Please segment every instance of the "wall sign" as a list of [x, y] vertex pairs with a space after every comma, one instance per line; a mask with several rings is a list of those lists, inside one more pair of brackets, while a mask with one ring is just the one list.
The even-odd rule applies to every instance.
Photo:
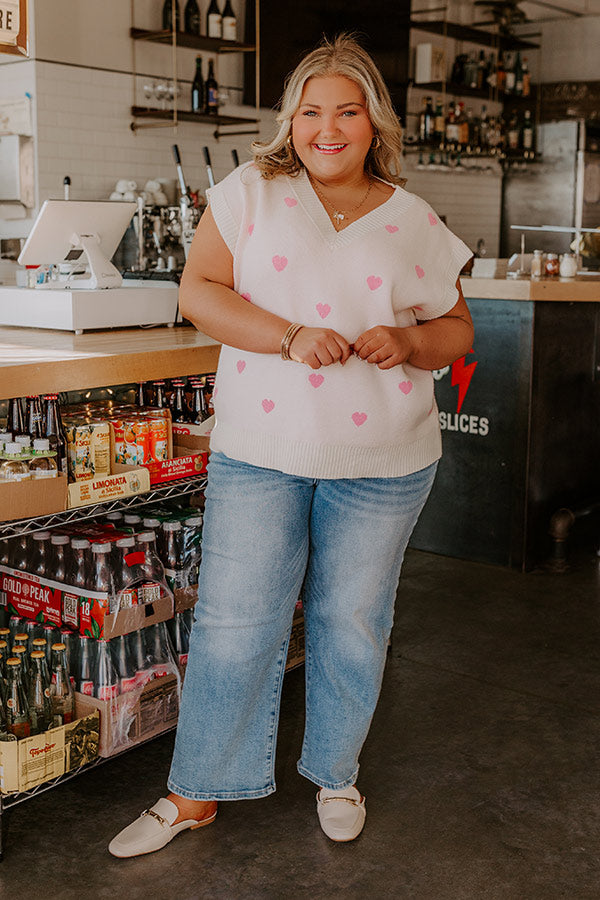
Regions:
[[28, 56], [27, 11], [27, 0], [0, 0], [0, 53], [7, 53], [24, 56]]

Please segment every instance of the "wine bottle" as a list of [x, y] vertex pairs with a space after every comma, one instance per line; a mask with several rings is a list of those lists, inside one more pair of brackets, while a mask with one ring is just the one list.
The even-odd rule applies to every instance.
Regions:
[[234, 41], [237, 41], [237, 20], [230, 0], [226, 0], [222, 15], [222, 35], [223, 39]]
[[208, 75], [206, 81], [206, 112], [210, 115], [218, 115], [218, 84], [215, 78], [214, 71], [214, 64], [212, 59], [209, 60]]
[[199, 6], [196, 0], [187, 0], [184, 10], [184, 31], [188, 34], [199, 36], [201, 32], [201, 19]]
[[[162, 24], [163, 30], [173, 31], [173, 11], [172, 0], [164, 0], [162, 12]], [[175, 0], [175, 30], [180, 32], [181, 26], [181, 20], [180, 15], [179, 0]]]
[[202, 56], [196, 57], [196, 70], [191, 91], [191, 108], [192, 112], [201, 114], [205, 112], [206, 104], [206, 88], [202, 73]]
[[207, 27], [206, 32], [208, 37], [218, 38], [222, 38], [222, 15], [220, 11], [216, 0], [211, 0], [207, 13]]

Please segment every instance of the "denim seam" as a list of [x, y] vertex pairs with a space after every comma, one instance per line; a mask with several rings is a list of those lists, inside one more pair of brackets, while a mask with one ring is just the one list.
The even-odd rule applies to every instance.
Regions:
[[272, 697], [270, 729], [269, 729], [266, 759], [267, 763], [267, 783], [275, 789], [275, 747], [278, 728], [279, 714], [279, 707], [282, 690], [284, 669], [291, 633], [291, 622], [289, 631], [280, 651], [277, 663], [277, 672], [275, 686]]

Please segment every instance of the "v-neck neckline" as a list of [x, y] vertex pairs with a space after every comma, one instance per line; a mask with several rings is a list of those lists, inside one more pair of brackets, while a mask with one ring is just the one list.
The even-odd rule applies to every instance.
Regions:
[[289, 177], [290, 184], [312, 221], [325, 240], [332, 246], [345, 245], [375, 229], [392, 223], [389, 216], [399, 211], [396, 204], [393, 212], [389, 207], [405, 193], [397, 185], [389, 185], [395, 189], [392, 194], [376, 207], [358, 218], [343, 229], [337, 231], [316, 191], [311, 183], [305, 168], [297, 177]]

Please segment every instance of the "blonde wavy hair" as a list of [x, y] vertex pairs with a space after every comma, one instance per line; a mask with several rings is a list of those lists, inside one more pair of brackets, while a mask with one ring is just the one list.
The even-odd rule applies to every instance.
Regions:
[[292, 120], [299, 107], [305, 84], [310, 78], [337, 75], [345, 76], [359, 86], [365, 98], [368, 116], [375, 131], [375, 146], [371, 147], [365, 160], [365, 173], [393, 184], [403, 185], [406, 179], [400, 178], [402, 145], [402, 130], [383, 79], [373, 60], [352, 35], [343, 32], [332, 41], [326, 39], [303, 59], [286, 80], [284, 91], [276, 119], [280, 128], [270, 142], [254, 142], [251, 146], [256, 166], [265, 179], [272, 179], [281, 174], [297, 176], [304, 168], [289, 139], [292, 133]]

